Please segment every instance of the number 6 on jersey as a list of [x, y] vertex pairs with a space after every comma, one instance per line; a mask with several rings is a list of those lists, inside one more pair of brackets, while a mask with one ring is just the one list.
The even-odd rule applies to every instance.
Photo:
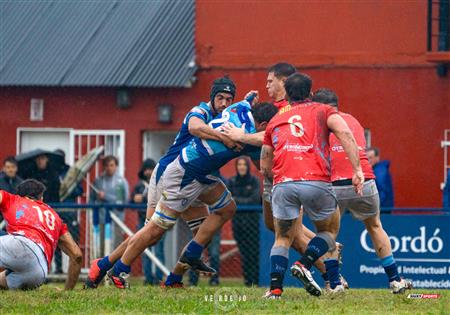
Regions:
[[304, 129], [302, 123], [300, 123], [301, 119], [301, 116], [299, 115], [294, 115], [289, 118], [288, 122], [290, 125], [290, 130], [293, 136], [298, 137], [302, 137], [304, 134]]

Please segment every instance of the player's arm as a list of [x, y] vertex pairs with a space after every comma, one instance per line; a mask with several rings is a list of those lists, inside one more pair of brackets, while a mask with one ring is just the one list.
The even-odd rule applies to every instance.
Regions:
[[228, 124], [221, 127], [224, 134], [234, 141], [243, 143], [259, 147], [261, 147], [263, 143], [264, 137], [265, 132], [263, 131], [256, 133], [253, 134], [245, 133], [245, 125], [244, 123], [240, 129], [232, 124]]
[[261, 151], [260, 166], [262, 174], [268, 178], [272, 179], [273, 177], [272, 171], [274, 154], [274, 148], [268, 145], [264, 144], [262, 147]]
[[70, 290], [74, 288], [78, 280], [78, 279], [82, 265], [82, 254], [81, 250], [74, 240], [69, 232], [63, 234], [59, 239], [58, 246], [65, 254], [69, 256], [69, 260], [68, 277], [65, 284], [65, 289]]
[[212, 128], [208, 125], [200, 118], [194, 116], [189, 119], [188, 127], [189, 133], [196, 137], [207, 140], [209, 139], [219, 141], [223, 143], [230, 148], [235, 148], [238, 146], [237, 143], [219, 131]]
[[355, 139], [352, 133], [344, 119], [340, 115], [334, 114], [328, 117], [327, 122], [328, 128], [333, 132], [340, 142], [342, 146], [348, 157], [353, 169], [353, 177], [352, 181], [358, 194], [362, 194], [362, 186], [364, 182], [364, 177], [360, 163], [359, 152]]

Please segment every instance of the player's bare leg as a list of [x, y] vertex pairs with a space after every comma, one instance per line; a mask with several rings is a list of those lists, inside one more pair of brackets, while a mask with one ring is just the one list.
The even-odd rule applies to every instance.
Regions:
[[157, 225], [151, 221], [150, 222], [130, 238], [127, 246], [121, 258], [121, 260], [124, 264], [129, 265], [140, 255], [148, 247], [153, 245], [160, 240], [166, 231], [166, 230]]
[[383, 229], [379, 214], [377, 215], [366, 219], [363, 221], [365, 225], [372, 242], [377, 255], [379, 257], [387, 275], [392, 293], [396, 294], [399, 293], [404, 293], [408, 289], [412, 288], [412, 283], [403, 279], [399, 277], [397, 266], [393, 257], [392, 253], [391, 244], [388, 236], [384, 229]]
[[[108, 270], [112, 268], [115, 263], [121, 258], [128, 245], [130, 238], [126, 238], [109, 256], [102, 257], [104, 258], [94, 260], [91, 264], [89, 272], [88, 278], [85, 284], [85, 288], [96, 288], [106, 274]], [[181, 218], [187, 223], [194, 235], [195, 235], [198, 230], [201, 223], [208, 215], [208, 208], [204, 206], [202, 207], [191, 207], [181, 214]], [[174, 273], [183, 275], [185, 269], [182, 265], [178, 264], [174, 268]], [[147, 210], [146, 217], [151, 218], [156, 208], [149, 207]]]
[[166, 206], [160, 201], [157, 206], [155, 212], [152, 217], [145, 226], [129, 239], [127, 248], [120, 259], [114, 265], [113, 269], [108, 272], [108, 277], [117, 288], [125, 289], [129, 287], [127, 278], [131, 270], [131, 265], [142, 253], [146, 248], [155, 244], [160, 240], [166, 231], [174, 226], [180, 213]]
[[[209, 243], [216, 232], [221, 229], [223, 225], [233, 217], [236, 211], [236, 204], [231, 197], [231, 194], [224, 185], [225, 184], [220, 183], [207, 193], [203, 194], [198, 199], [209, 205], [211, 213], [201, 225], [197, 233], [194, 238], [195, 241], [205, 246]], [[216, 204], [225, 194], [227, 201], [219, 205]]]
[[187, 245], [179, 260], [179, 263], [184, 264], [186, 268], [191, 268], [199, 272], [206, 274], [211, 274], [216, 272], [216, 271], [202, 262], [201, 257], [202, 251], [209, 243], [213, 237], [221, 228], [226, 222], [232, 218], [236, 210], [236, 205], [231, 196], [231, 194], [226, 188], [223, 183], [219, 183], [201, 195], [200, 195], [198, 199], [207, 204], [211, 213], [200, 226], [198, 231], [193, 239]]
[[[128, 238], [122, 242], [109, 256], [109, 261], [113, 264], [118, 260], [121, 258], [127, 247], [129, 242], [130, 238]], [[148, 209], [147, 207], [146, 218], [151, 218], [153, 215], [155, 211], [155, 208], [149, 207]]]
[[263, 202], [263, 209], [264, 221], [266, 228], [273, 232], [275, 231], [273, 218], [273, 214], [271, 204], [270, 202], [264, 199]]
[[[130, 239], [129, 237], [121, 243], [118, 247], [114, 249], [112, 253], [102, 258], [99, 258], [92, 261], [89, 270], [88, 277], [85, 283], [85, 288], [90, 288], [92, 289], [97, 288], [107, 273], [113, 266], [122, 256], [126, 249], [128, 245]], [[146, 217], [151, 218], [155, 210], [152, 206], [147, 208]]]
[[[208, 216], [209, 212], [208, 207], [204, 206], [202, 207], [192, 207], [187, 210], [182, 215], [183, 220], [185, 220], [189, 227], [194, 237], [197, 233], [201, 225]], [[178, 261], [177, 263], [172, 271], [168, 276], [165, 281], [162, 285], [162, 287], [167, 288], [183, 288], [182, 278], [186, 270], [186, 266]], [[187, 248], [187, 244], [182, 251], [183, 253]]]
[[296, 231], [298, 222], [297, 218], [293, 219], [280, 219], [274, 218], [275, 236], [275, 240], [270, 254], [271, 268], [270, 278], [271, 278], [270, 290], [266, 293], [265, 298], [276, 299], [280, 298], [283, 291], [283, 282], [288, 263], [288, 253], [293, 241]]
[[8, 288], [6, 278], [6, 270], [0, 272], [0, 289], [5, 289], [7, 290]]
[[381, 223], [379, 216], [370, 217], [364, 221], [365, 226], [372, 241], [374, 246], [374, 248], [378, 257], [381, 258], [388, 256], [392, 254], [391, 244], [389, 238], [387, 234], [384, 230]]
[[215, 233], [220, 230], [223, 225], [232, 218], [236, 210], [236, 205], [233, 199], [226, 207], [225, 207], [210, 214], [202, 224], [199, 229], [194, 238], [196, 242], [204, 246], [208, 245]]
[[[302, 220], [298, 220], [293, 241], [291, 247], [295, 250], [300, 254], [303, 255], [309, 242], [314, 236], [315, 238], [315, 233], [303, 225]], [[264, 222], [266, 227], [274, 233], [274, 220], [272, 210], [271, 203], [266, 200], [263, 200], [264, 216]], [[313, 264], [318, 269], [325, 281], [326, 281], [326, 268], [324, 263], [320, 259]]]

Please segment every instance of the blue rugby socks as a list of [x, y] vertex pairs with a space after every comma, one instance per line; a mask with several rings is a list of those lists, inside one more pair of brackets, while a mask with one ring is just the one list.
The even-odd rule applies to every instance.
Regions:
[[304, 254], [300, 259], [299, 261], [309, 270], [317, 259], [318, 259], [328, 251], [329, 247], [325, 239], [316, 236], [309, 242]]
[[270, 275], [271, 277], [271, 281], [270, 290], [279, 289], [283, 289], [283, 284], [284, 276], [288, 266], [288, 253], [289, 249], [284, 247], [273, 247], [271, 251], [271, 257], [270, 255], [271, 265], [271, 271]]
[[392, 255], [382, 258], [381, 261], [382, 265], [388, 277], [389, 282], [396, 281], [401, 281], [401, 279], [398, 273], [398, 271], [396, 263]]
[[109, 260], [109, 256], [105, 256], [105, 257], [98, 261], [97, 264], [97, 265], [101, 270], [106, 272], [107, 271], [113, 267], [113, 265]]
[[337, 259], [328, 259], [324, 261], [326, 268], [327, 274], [331, 289], [333, 289], [337, 287], [335, 286], [341, 285], [339, 269], [339, 263]]
[[189, 258], [192, 258], [197, 259], [201, 257], [202, 252], [204, 248], [205, 247], [193, 240], [191, 240], [187, 246], [185, 251], [184, 251], [183, 255]]
[[131, 267], [125, 264], [120, 260], [119, 261], [118, 260], [114, 266], [113, 270], [113, 274], [118, 276], [119, 275], [122, 273], [124, 273], [129, 274], [131, 270]]
[[170, 273], [167, 277], [165, 283], [166, 286], [169, 286], [175, 283], [180, 283], [182, 281], [183, 275], [178, 275], [171, 272]]

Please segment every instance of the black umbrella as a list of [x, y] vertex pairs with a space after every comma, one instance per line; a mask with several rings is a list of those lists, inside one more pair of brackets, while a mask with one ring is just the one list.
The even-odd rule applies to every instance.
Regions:
[[64, 164], [65, 164], [65, 160], [64, 156], [55, 152], [45, 150], [41, 149], [37, 149], [30, 151], [17, 155], [16, 159], [18, 163], [18, 175], [26, 179], [31, 170], [36, 168], [35, 158], [41, 155], [46, 155], [49, 159], [49, 164], [48, 162], [49, 167], [59, 172]]

